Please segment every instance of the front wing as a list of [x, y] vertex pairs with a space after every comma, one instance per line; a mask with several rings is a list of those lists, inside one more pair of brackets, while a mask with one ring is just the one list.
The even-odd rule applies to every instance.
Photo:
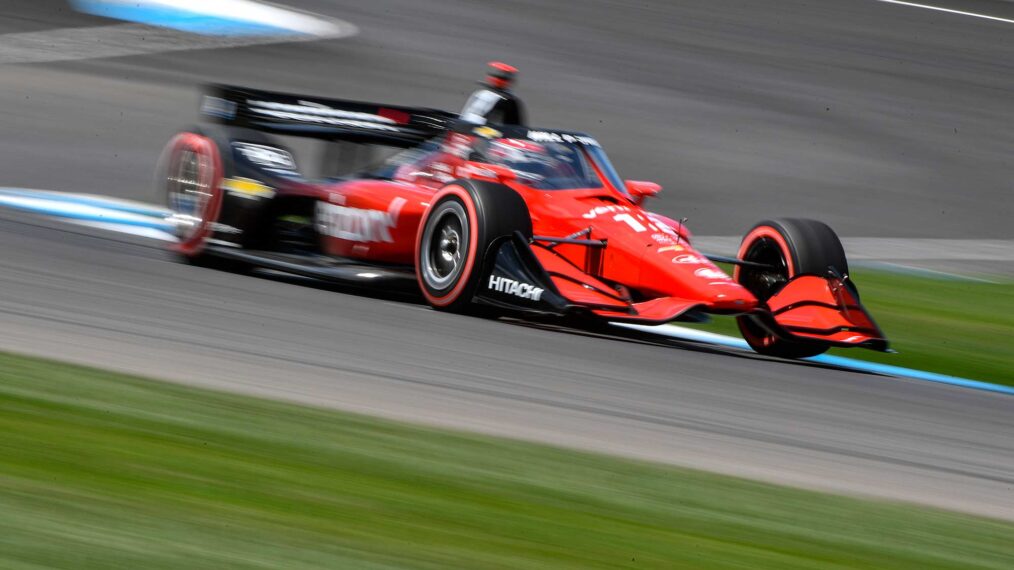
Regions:
[[[611, 321], [647, 324], [664, 324], [699, 311], [707, 311], [707, 305], [693, 300], [674, 297], [661, 297], [636, 303], [622, 286], [612, 286], [590, 275], [537, 240], [531, 242], [519, 233], [493, 244], [487, 254], [475, 295], [475, 302], [527, 313], [563, 316], [581, 314]], [[826, 276], [806, 274], [793, 278], [775, 295], [749, 315], [778, 336], [794, 341], [827, 343], [836, 346], [859, 346], [883, 351], [888, 349], [887, 340], [845, 278], [832, 274]]]

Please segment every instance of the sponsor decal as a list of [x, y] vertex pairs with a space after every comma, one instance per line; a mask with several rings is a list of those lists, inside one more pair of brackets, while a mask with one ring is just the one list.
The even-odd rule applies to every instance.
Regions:
[[431, 165], [431, 168], [434, 179], [440, 182], [445, 183], [452, 181], [456, 177], [453, 175], [454, 170], [450, 165], [444, 162], [436, 162]]
[[503, 135], [501, 132], [493, 128], [486, 126], [482, 126], [474, 129], [473, 133], [479, 136], [486, 138], [499, 138]]
[[231, 120], [235, 117], [237, 105], [236, 103], [222, 98], [205, 95], [202, 100], [201, 107], [201, 113], [208, 115]]
[[591, 137], [583, 135], [576, 135], [546, 131], [529, 130], [527, 133], [527, 139], [538, 142], [572, 143], [590, 146], [600, 146], [598, 142]]
[[310, 101], [300, 101], [296, 104], [279, 103], [270, 101], [248, 100], [248, 104], [251, 108], [251, 112], [278, 119], [312, 123], [397, 132], [398, 128], [390, 125], [397, 124], [393, 119], [370, 113], [345, 111]]
[[727, 282], [731, 279], [723, 272], [717, 268], [705, 267], [695, 270], [694, 275], [702, 278], [716, 280], [724, 282]]
[[502, 293], [533, 301], [539, 301], [544, 290], [527, 283], [516, 281], [508, 278], [491, 275], [488, 284], [488, 289]]
[[614, 221], [626, 223], [631, 229], [638, 233], [647, 231], [647, 228], [641, 222], [645, 221], [643, 217], [638, 214], [636, 219], [633, 215], [626, 213], [621, 213], [613, 216]]
[[631, 211], [631, 208], [627, 206], [617, 206], [612, 205], [608, 206], [600, 206], [596, 207], [582, 215], [583, 218], [588, 219], [594, 219], [601, 215], [620, 212], [627, 212]]
[[692, 254], [685, 254], [681, 255], [678, 255], [672, 258], [671, 262], [675, 264], [702, 264], [707, 263], [705, 259], [699, 256]]
[[394, 242], [390, 231], [397, 227], [397, 223], [400, 212], [407, 200], [397, 196], [390, 204], [387, 211], [355, 208], [319, 201], [316, 213], [318, 230], [321, 234], [345, 240], [361, 242]]
[[249, 161], [266, 169], [288, 173], [292, 173], [296, 171], [296, 164], [294, 159], [290, 153], [284, 150], [274, 147], [249, 143], [233, 142], [233, 148]]
[[674, 237], [678, 237], [679, 233], [665, 222], [660, 217], [653, 213], [647, 212], [646, 214], [648, 218], [652, 222], [655, 229], [668, 234]]
[[467, 158], [471, 151], [470, 139], [466, 135], [459, 133], [451, 133], [451, 135], [447, 138], [443, 147], [444, 152], [451, 154], [460, 158]]
[[673, 252], [682, 252], [686, 250], [684, 246], [676, 244], [674, 245], [669, 245], [658, 249], [657, 251], [658, 253]]
[[662, 233], [655, 233], [650, 236], [653, 240], [660, 244], [666, 245], [675, 243], [676, 239], [672, 236], [668, 234]]
[[223, 180], [222, 184], [222, 188], [232, 195], [249, 199], [263, 199], [272, 198], [275, 194], [274, 189], [256, 180], [247, 178], [236, 177]]

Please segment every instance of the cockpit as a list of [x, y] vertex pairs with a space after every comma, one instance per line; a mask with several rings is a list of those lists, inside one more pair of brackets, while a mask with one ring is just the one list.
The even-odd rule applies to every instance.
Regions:
[[474, 161], [507, 167], [513, 171], [520, 182], [535, 189], [546, 190], [561, 190], [581, 188], [601, 188], [602, 183], [588, 159], [578, 147], [564, 143], [540, 143], [522, 139], [503, 138], [486, 141], [480, 141], [470, 158]]
[[533, 130], [526, 127], [498, 126], [464, 126], [415, 148], [406, 150], [390, 159], [383, 170], [392, 178], [424, 184], [441, 185], [459, 176], [459, 169], [469, 163], [490, 164], [510, 169], [520, 184], [539, 190], [559, 190], [611, 188], [621, 194], [629, 197], [624, 183], [597, 142], [587, 135], [559, 131]]

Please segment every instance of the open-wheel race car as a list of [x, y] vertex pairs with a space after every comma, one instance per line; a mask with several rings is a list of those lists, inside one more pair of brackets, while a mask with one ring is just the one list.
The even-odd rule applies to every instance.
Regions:
[[[476, 92], [461, 113], [285, 94], [228, 86], [209, 86], [200, 105], [206, 123], [177, 134], [166, 147], [159, 172], [179, 240], [173, 250], [186, 261], [203, 265], [260, 267], [345, 283], [417, 288], [430, 306], [445, 311], [560, 317], [575, 322], [620, 322], [650, 324], [702, 320], [708, 314], [734, 315], [748, 344], [762, 354], [793, 358], [817, 355], [834, 346], [887, 350], [887, 341], [860, 302], [840, 240], [827, 225], [813, 220], [789, 219], [761, 222], [747, 233], [735, 258], [704, 255], [694, 248], [692, 236], [682, 222], [645, 210], [641, 204], [661, 189], [656, 183], [622, 180], [597, 141], [587, 134], [526, 126], [521, 105], [508, 89], [514, 69], [497, 63], [485, 87]], [[398, 149], [384, 160], [327, 177], [303, 174], [288, 147], [277, 135], [317, 138], [355, 155], [376, 148]], [[714, 262], [734, 263], [733, 276], [725, 274]]]

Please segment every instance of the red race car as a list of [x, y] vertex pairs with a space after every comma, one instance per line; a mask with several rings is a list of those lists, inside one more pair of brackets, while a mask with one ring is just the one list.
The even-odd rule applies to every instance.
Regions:
[[[694, 248], [691, 234], [681, 222], [645, 210], [641, 203], [661, 190], [657, 183], [622, 180], [597, 141], [587, 134], [526, 126], [523, 107], [509, 89], [514, 69], [495, 63], [485, 86], [472, 96], [461, 113], [311, 97], [224, 86], [209, 86], [200, 108], [208, 123], [180, 133], [169, 142], [159, 168], [179, 240], [173, 249], [186, 261], [205, 265], [261, 267], [323, 279], [385, 287], [406, 285], [419, 290], [427, 303], [438, 310], [564, 317], [574, 323], [605, 321], [651, 324], [707, 318], [706, 314], [735, 315], [745, 338], [758, 353], [794, 358], [818, 355], [832, 346], [857, 346], [887, 351], [887, 340], [859, 301], [840, 240], [826, 224], [810, 220], [788, 219], [761, 222], [746, 234], [736, 259], [705, 255]], [[341, 169], [340, 175], [309, 177], [301, 168], [277, 134], [325, 140], [326, 167]], [[385, 148], [390, 156], [368, 167], [369, 159]], [[731, 277], [713, 263], [717, 261], [736, 265]]]

